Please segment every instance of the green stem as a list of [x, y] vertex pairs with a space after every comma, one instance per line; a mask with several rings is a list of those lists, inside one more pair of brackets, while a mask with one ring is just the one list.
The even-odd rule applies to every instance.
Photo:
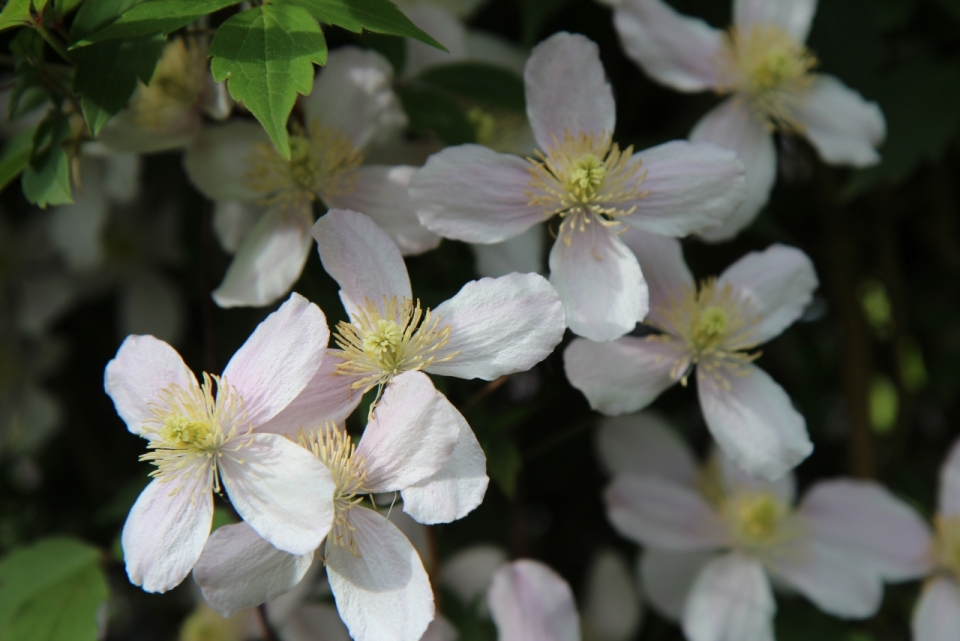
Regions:
[[69, 62], [71, 59], [66, 49], [58, 40], [58, 39], [39, 23], [38, 23], [33, 26], [44, 39], [63, 59]]

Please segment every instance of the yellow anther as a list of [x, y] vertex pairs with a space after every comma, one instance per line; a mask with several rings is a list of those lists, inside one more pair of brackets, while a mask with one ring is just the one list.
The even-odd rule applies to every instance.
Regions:
[[215, 430], [211, 424], [207, 421], [192, 420], [182, 416], [169, 416], [164, 422], [164, 425], [160, 432], [160, 436], [164, 441], [172, 446], [188, 449], [205, 450], [216, 446]]
[[582, 156], [574, 162], [568, 178], [568, 189], [574, 198], [584, 203], [589, 203], [596, 197], [603, 184], [607, 171], [603, 161], [591, 152]]
[[497, 132], [497, 124], [495, 116], [480, 107], [473, 107], [467, 113], [467, 117], [469, 121], [473, 126], [476, 140], [480, 144], [487, 146], [494, 140]]
[[791, 508], [771, 493], [745, 491], [736, 493], [724, 500], [722, 507], [722, 512], [731, 530], [731, 534], [738, 545], [748, 549], [756, 549], [782, 542], [793, 534], [794, 527], [789, 518], [792, 513]]
[[707, 307], [702, 309], [694, 322], [692, 333], [693, 338], [696, 343], [704, 347], [711, 347], [717, 344], [726, 334], [729, 324], [729, 318], [725, 310], [721, 307]]
[[[365, 332], [363, 339], [363, 351], [372, 358], [380, 360], [386, 369], [394, 369], [396, 358], [399, 354], [403, 338], [403, 332], [394, 320], [378, 319], [375, 324], [375, 329]], [[386, 363], [383, 361], [391, 361]]]

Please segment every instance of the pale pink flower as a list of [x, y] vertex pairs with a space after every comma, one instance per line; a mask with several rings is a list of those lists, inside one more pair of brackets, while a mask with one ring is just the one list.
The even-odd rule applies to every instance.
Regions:
[[561, 577], [546, 565], [532, 560], [522, 559], [505, 565], [494, 574], [487, 596], [491, 615], [498, 627], [498, 641], [581, 641], [579, 618], [571, 589]]

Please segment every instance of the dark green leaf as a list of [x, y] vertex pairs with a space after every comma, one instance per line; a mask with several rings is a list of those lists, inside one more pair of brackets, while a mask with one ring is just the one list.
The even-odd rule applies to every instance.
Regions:
[[411, 87], [405, 87], [398, 92], [405, 111], [409, 117], [411, 128], [420, 133], [434, 132], [447, 144], [452, 145], [475, 142], [475, 134], [474, 129], [463, 109], [453, 101], [436, 90]]
[[524, 44], [531, 46], [535, 43], [544, 23], [571, 0], [520, 0], [520, 6], [522, 30], [521, 39]]
[[523, 112], [525, 108], [525, 97], [523, 80], [513, 72], [505, 68], [480, 62], [461, 62], [432, 67], [419, 74], [418, 79], [435, 87], [456, 95], [485, 105]]
[[335, 25], [359, 34], [364, 29], [376, 33], [413, 38], [447, 52], [444, 46], [418, 27], [394, 4], [388, 0], [278, 0], [286, 4], [296, 4], [306, 9], [320, 22]]
[[33, 136], [33, 148], [28, 163], [23, 169], [21, 183], [24, 194], [28, 201], [44, 208], [48, 205], [68, 204], [73, 202], [70, 183], [69, 160], [62, 144], [70, 134], [70, 126], [65, 116], [57, 111], [52, 112], [41, 122]]
[[104, 28], [143, 0], [94, 0], [84, 2], [77, 14], [71, 27], [71, 34], [75, 40], [80, 40], [100, 29]]
[[[77, 8], [85, 0], [55, 0], [55, 8], [60, 17], [65, 16]], [[86, 4], [97, 4], [96, 2]]]
[[9, 0], [0, 13], [0, 31], [25, 25], [31, 20], [31, 14], [30, 10], [31, 4], [31, 0]]
[[9, 140], [0, 155], [0, 191], [7, 186], [24, 168], [29, 160], [34, 131], [28, 130], [19, 133]]
[[78, 572], [47, 588], [26, 603], [16, 614], [10, 625], [7, 638], [19, 641], [96, 641], [98, 637], [97, 611], [108, 596], [108, 587], [101, 568], [92, 563]]
[[221, 9], [238, 3], [239, 0], [149, 0], [131, 8], [110, 25], [88, 36], [76, 45], [83, 46], [95, 42], [118, 38], [129, 38], [154, 34], [160, 32], [166, 34], [182, 27], [197, 19]]
[[377, 52], [384, 56], [391, 64], [397, 76], [401, 75], [405, 67], [407, 51], [406, 40], [400, 37], [370, 32], [366, 32], [359, 35], [357, 39], [362, 46]]
[[309, 94], [313, 87], [314, 70], [313, 63], [321, 65], [326, 64], [327, 52], [326, 43], [319, 25], [304, 9], [291, 5], [265, 5], [233, 16], [221, 25], [209, 49], [212, 59], [211, 70], [218, 83], [227, 80], [230, 93], [239, 102], [243, 102], [261, 123], [284, 158], [289, 158], [287, 121], [298, 94]]
[[[9, 46], [14, 58], [15, 72], [15, 83], [10, 95], [8, 107], [8, 118], [12, 120], [22, 113], [21, 108], [21, 102], [26, 93], [34, 88], [34, 100], [39, 92], [39, 99], [45, 99], [47, 93], [40, 87], [41, 69], [43, 62], [44, 39], [34, 30], [26, 28], [15, 35]], [[23, 110], [29, 109], [32, 101], [28, 100]]]
[[481, 442], [487, 459], [487, 472], [490, 478], [499, 486], [501, 490], [508, 498], [512, 498], [515, 492], [517, 476], [522, 468], [522, 458], [514, 441], [505, 433], [501, 431], [495, 431], [486, 436]]

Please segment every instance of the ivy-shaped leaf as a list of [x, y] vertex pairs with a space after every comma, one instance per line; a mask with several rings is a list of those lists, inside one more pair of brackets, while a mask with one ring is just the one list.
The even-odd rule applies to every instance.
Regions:
[[131, 8], [108, 26], [86, 37], [74, 46], [85, 46], [91, 43], [110, 39], [135, 37], [155, 34], [160, 32], [165, 35], [213, 12], [238, 3], [240, 0], [148, 0]]
[[226, 80], [231, 95], [239, 102], [243, 102], [261, 123], [284, 158], [290, 157], [287, 122], [298, 94], [309, 94], [313, 87], [314, 70], [313, 63], [324, 65], [327, 58], [326, 43], [317, 21], [302, 8], [292, 5], [265, 5], [235, 15], [221, 25], [209, 49], [212, 59], [211, 70], [218, 83]]
[[73, 202], [70, 184], [69, 159], [63, 145], [70, 133], [70, 126], [65, 116], [57, 111], [51, 111], [49, 115], [41, 122], [33, 136], [33, 148], [28, 163], [23, 169], [21, 184], [25, 196], [27, 200], [43, 208], [49, 205], [69, 204]]
[[412, 38], [447, 52], [444, 46], [418, 27], [394, 4], [389, 0], [278, 0], [285, 4], [294, 4], [303, 7], [321, 22], [338, 26], [358, 34], [365, 29], [371, 32]]
[[92, 2], [83, 2], [71, 26], [71, 34], [75, 40], [79, 40], [109, 25], [123, 14], [143, 0], [97, 0]]
[[97, 611], [108, 596], [108, 587], [102, 569], [97, 564], [90, 564], [81, 570], [50, 586], [25, 603], [12, 621], [6, 638], [19, 641], [96, 641], [98, 637]]

